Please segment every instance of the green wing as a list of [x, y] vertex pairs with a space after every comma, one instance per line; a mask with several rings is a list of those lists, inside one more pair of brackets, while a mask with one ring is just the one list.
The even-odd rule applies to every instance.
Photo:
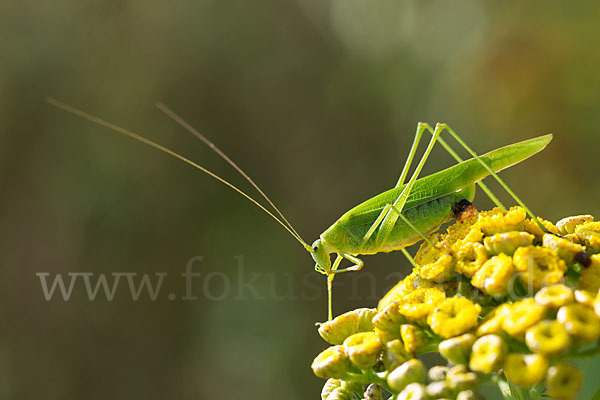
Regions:
[[[490, 172], [477, 160], [473, 158], [433, 174], [417, 180], [404, 207], [405, 210], [457, 191], [488, 176]], [[553, 135], [549, 134], [513, 144], [495, 150], [478, 157], [496, 173], [524, 160], [544, 149], [551, 140]], [[402, 186], [388, 190], [356, 206], [344, 214], [334, 225], [340, 227], [351, 228], [358, 225], [372, 224], [385, 205], [394, 203], [406, 185]]]

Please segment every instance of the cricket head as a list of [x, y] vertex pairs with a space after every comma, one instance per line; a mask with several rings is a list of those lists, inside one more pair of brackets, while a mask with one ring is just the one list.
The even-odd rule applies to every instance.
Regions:
[[320, 272], [325, 273], [331, 270], [331, 261], [329, 253], [326, 248], [325, 244], [321, 238], [314, 241], [309, 251], [316, 264], [315, 268]]

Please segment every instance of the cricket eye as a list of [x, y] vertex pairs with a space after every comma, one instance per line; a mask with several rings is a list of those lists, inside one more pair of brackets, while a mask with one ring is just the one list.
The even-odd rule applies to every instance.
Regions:
[[316, 245], [314, 246], [313, 246], [312, 250], [316, 252], [318, 250], [318, 246]]

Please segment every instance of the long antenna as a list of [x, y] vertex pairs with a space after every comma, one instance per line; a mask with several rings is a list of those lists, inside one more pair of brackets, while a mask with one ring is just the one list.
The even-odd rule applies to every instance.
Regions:
[[250, 183], [278, 214], [281, 218], [296, 235], [300, 236], [291, 224], [271, 200], [249, 176], [231, 159], [212, 142], [186, 121], [167, 106], [160, 102], [156, 103], [156, 107], [186, 130], [197, 137], [228, 163]]
[[50, 104], [63, 110], [115, 131], [152, 147], [184, 162], [203, 172], [231, 188], [250, 201], [275, 220], [282, 226], [306, 249], [310, 251], [310, 246], [297, 234], [256, 200], [235, 186], [204, 167], [168, 148], [142, 136], [77, 108], [73, 107], [53, 98], [46, 97], [46, 101]]

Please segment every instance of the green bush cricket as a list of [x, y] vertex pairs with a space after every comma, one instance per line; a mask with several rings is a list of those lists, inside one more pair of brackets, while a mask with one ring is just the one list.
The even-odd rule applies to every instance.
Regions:
[[[210, 147], [239, 172], [266, 200], [279, 217], [248, 194], [204, 167], [173, 151], [142, 136], [54, 99], [48, 98], [50, 104], [81, 117], [130, 137], [168, 154], [200, 170], [236, 191], [253, 203], [283, 226], [313, 257], [317, 271], [327, 276], [328, 298], [328, 318], [332, 319], [332, 281], [336, 273], [360, 270], [364, 262], [357, 256], [401, 250], [413, 265], [415, 263], [405, 248], [421, 240], [428, 241], [427, 235], [435, 231], [444, 223], [456, 217], [469, 206], [475, 195], [475, 183], [479, 185], [499, 207], [505, 208], [481, 180], [491, 174], [517, 203], [527, 210], [532, 219], [545, 231], [535, 216], [499, 177], [496, 173], [524, 160], [545, 148], [552, 138], [550, 134], [509, 145], [479, 156], [446, 124], [438, 123], [434, 128], [424, 123], [418, 124], [413, 143], [399, 179], [394, 188], [383, 192], [360, 204], [345, 213], [310, 245], [305, 242], [270, 199], [246, 173], [210, 141], [165, 106], [158, 103], [158, 108]], [[437, 141], [457, 160], [458, 164], [423, 178], [417, 178]], [[424, 131], [429, 132], [432, 136], [426, 149], [409, 181], [404, 183]], [[456, 153], [439, 135], [446, 130], [473, 158], [463, 161]], [[353, 265], [340, 269], [343, 258], [349, 260]], [[331, 254], [336, 254], [335, 261], [331, 262]]]

